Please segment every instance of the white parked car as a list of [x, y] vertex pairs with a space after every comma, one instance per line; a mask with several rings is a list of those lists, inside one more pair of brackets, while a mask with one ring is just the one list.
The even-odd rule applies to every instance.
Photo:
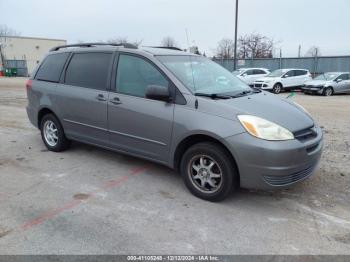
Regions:
[[312, 77], [309, 71], [304, 69], [280, 69], [274, 71], [265, 77], [259, 79], [255, 81], [253, 87], [261, 89], [266, 90], [272, 91], [273, 93], [277, 94], [284, 90], [290, 90], [304, 87], [305, 82], [312, 80]]
[[235, 71], [232, 73], [247, 84], [251, 86], [253, 86], [255, 80], [256, 80], [262, 77], [266, 76], [271, 73], [270, 72], [268, 69], [262, 68], [242, 68], [240, 69]]

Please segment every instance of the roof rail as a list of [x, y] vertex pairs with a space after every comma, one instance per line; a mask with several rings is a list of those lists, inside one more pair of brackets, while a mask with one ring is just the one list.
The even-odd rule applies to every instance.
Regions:
[[125, 48], [136, 49], [137, 49], [137, 46], [134, 45], [129, 43], [82, 43], [80, 44], [74, 44], [57, 46], [51, 49], [50, 48], [50, 52], [55, 51], [57, 51], [63, 48], [78, 47], [86, 47], [103, 46], [121, 46]]
[[158, 46], [149, 46], [152, 48], [158, 48], [167, 49], [179, 51], [185, 51], [177, 47], [172, 47]]

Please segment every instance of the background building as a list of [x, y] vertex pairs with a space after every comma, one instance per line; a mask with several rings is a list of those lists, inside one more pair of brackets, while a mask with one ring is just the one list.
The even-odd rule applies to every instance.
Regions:
[[48, 51], [53, 47], [60, 45], [64, 45], [68, 42], [65, 40], [58, 39], [38, 38], [32, 37], [10, 36], [0, 37], [1, 50], [2, 56], [0, 56], [5, 61], [0, 61], [0, 66], [6, 67], [17, 68], [18, 70], [18, 75], [27, 75], [31, 73], [36, 66], [41, 60]]

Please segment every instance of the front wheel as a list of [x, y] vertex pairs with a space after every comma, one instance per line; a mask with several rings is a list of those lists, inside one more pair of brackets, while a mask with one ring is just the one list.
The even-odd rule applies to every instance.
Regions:
[[281, 93], [282, 89], [282, 85], [278, 83], [274, 85], [273, 90], [272, 90], [274, 94], [278, 94]]
[[232, 189], [237, 187], [238, 185], [237, 179], [238, 175], [231, 158], [226, 151], [219, 145], [212, 143], [199, 143], [189, 148], [185, 153], [182, 159], [180, 168], [182, 176], [187, 187], [192, 194], [202, 199], [214, 202], [222, 201], [228, 196]]
[[333, 94], [333, 89], [330, 87], [329, 87], [325, 89], [323, 93], [325, 97], [326, 96], [332, 96]]

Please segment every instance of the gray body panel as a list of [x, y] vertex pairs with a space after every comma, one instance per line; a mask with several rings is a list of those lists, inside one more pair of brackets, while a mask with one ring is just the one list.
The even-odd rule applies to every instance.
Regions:
[[[349, 79], [338, 82], [335, 80], [314, 80], [306, 82], [304, 87], [303, 88], [304, 91], [313, 93], [322, 94], [326, 88], [331, 87], [333, 90], [334, 94], [350, 94], [350, 78]], [[340, 73], [335, 73], [333, 74], [338, 74], [338, 78], [341, 75], [345, 74], [349, 76], [350, 76], [350, 73], [345, 73], [338, 72]]]
[[[317, 135], [310, 140], [301, 142], [296, 139], [289, 141], [265, 141], [249, 135], [238, 120], [236, 115], [243, 114], [254, 115], [268, 120], [295, 132], [313, 127], [315, 122], [298, 107], [286, 100], [265, 92], [234, 99], [220, 100], [194, 96], [153, 54], [190, 55], [183, 52], [153, 49], [138, 50], [115, 48], [84, 48], [83, 52], [96, 51], [107, 51], [133, 53], [146, 58], [154, 64], [164, 73], [186, 100], [186, 104], [158, 101], [112, 92], [109, 87], [102, 91], [88, 88], [65, 85], [62, 76], [59, 84], [33, 80], [32, 87], [28, 91], [28, 105], [27, 110], [30, 121], [38, 127], [38, 118], [40, 110], [44, 108], [51, 110], [61, 122], [68, 138], [151, 160], [175, 168], [175, 155], [177, 147], [187, 138], [198, 135], [205, 135], [223, 144], [232, 155], [238, 167], [242, 187], [251, 188], [272, 188], [276, 187], [264, 181], [264, 175], [281, 176], [292, 174], [303, 170], [311, 166], [316, 166], [320, 158], [322, 150], [322, 133], [320, 129], [316, 128]], [[114, 78], [116, 64], [111, 71]], [[120, 103], [112, 103], [117, 97]]]

